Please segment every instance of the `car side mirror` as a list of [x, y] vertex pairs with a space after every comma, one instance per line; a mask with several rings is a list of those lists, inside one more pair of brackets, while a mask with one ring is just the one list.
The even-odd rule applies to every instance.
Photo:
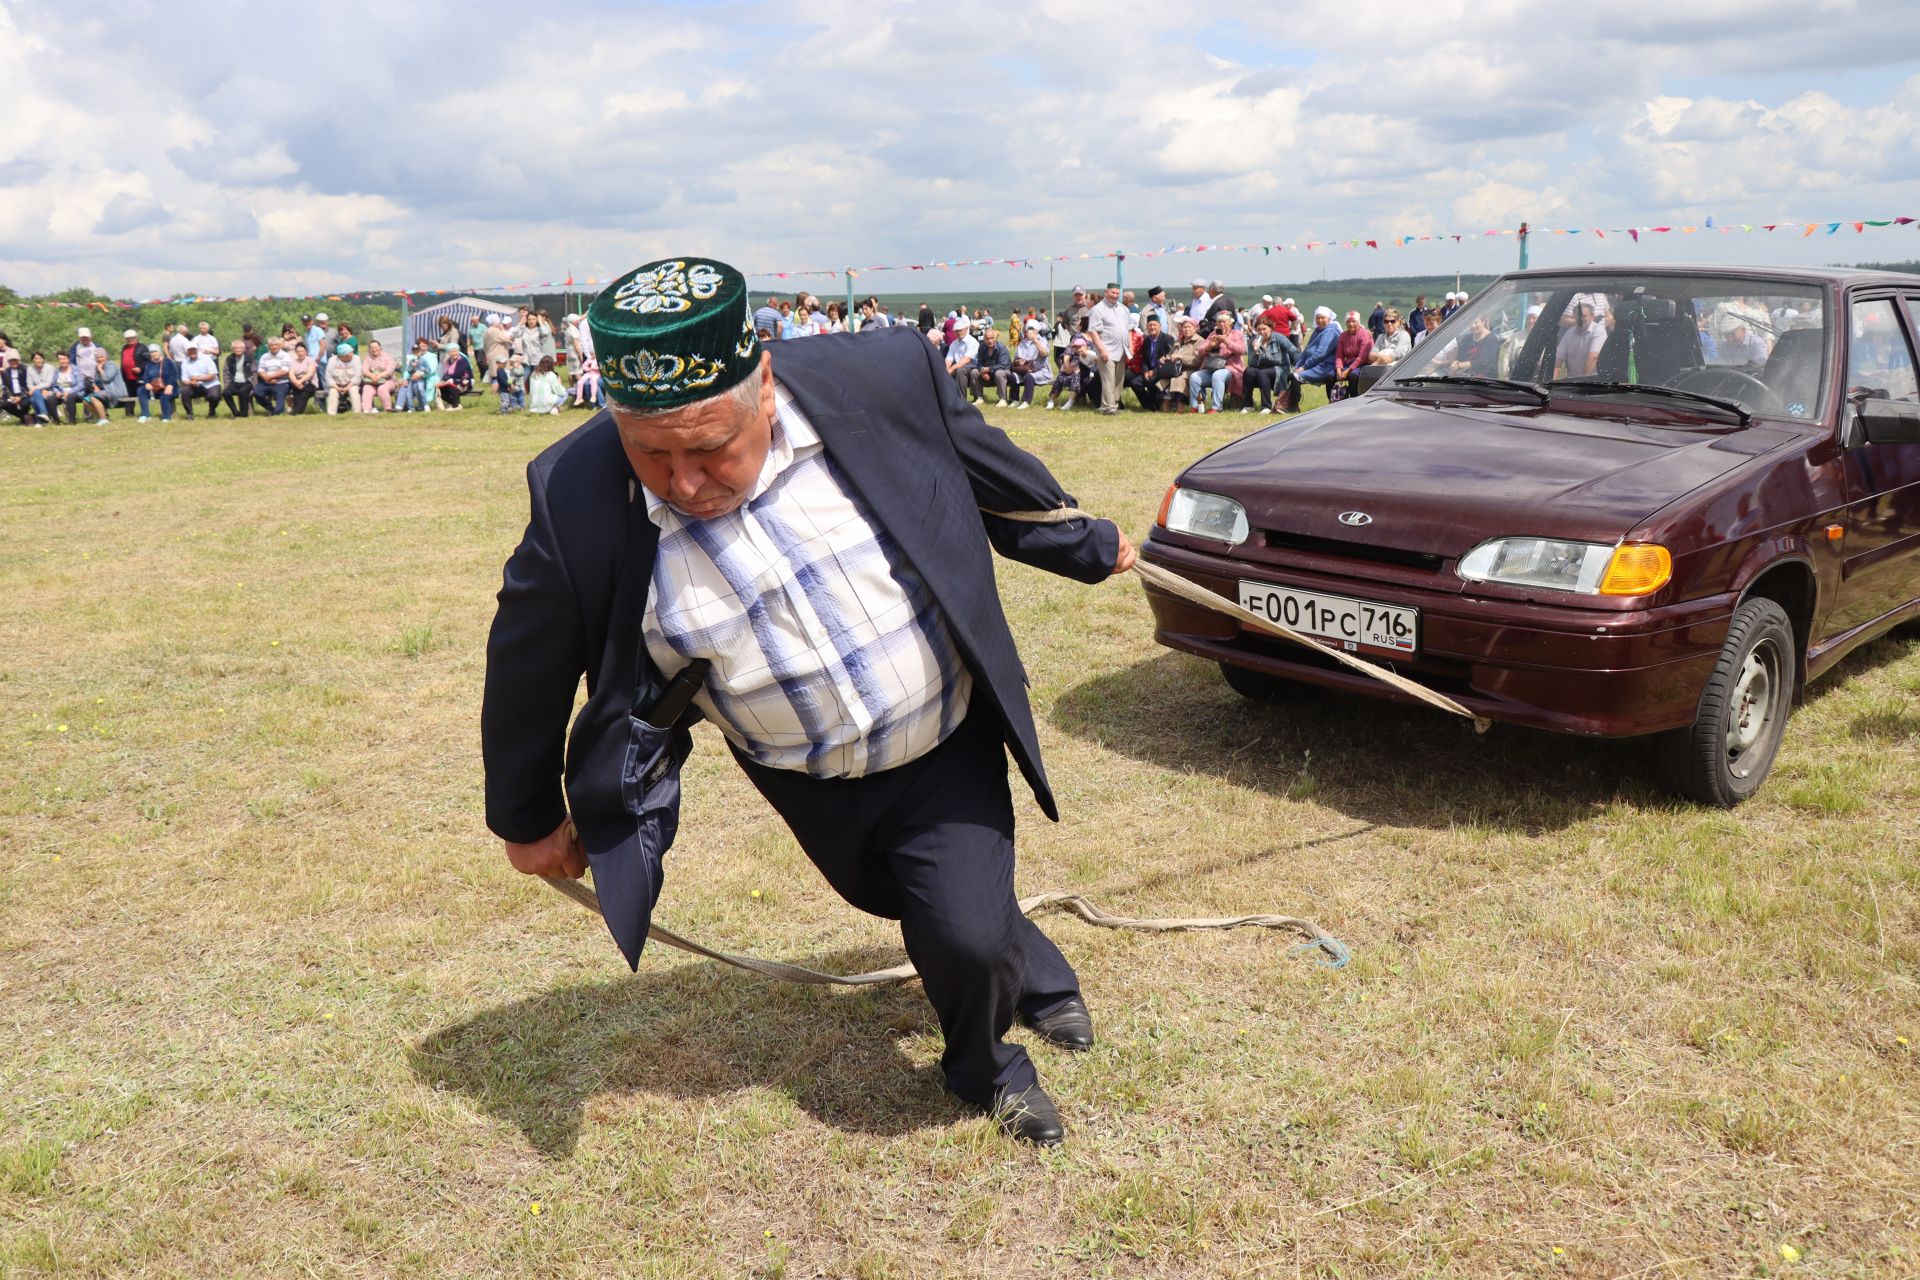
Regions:
[[1358, 394], [1364, 394], [1393, 370], [1391, 365], [1369, 365], [1362, 366], [1353, 372]]
[[1868, 444], [1920, 444], [1920, 403], [1872, 398], [1859, 402], [1856, 414], [1860, 434]]

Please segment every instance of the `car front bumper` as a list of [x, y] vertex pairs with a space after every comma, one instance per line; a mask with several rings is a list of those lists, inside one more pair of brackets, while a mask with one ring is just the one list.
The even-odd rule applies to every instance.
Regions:
[[[1242, 580], [1420, 609], [1419, 655], [1411, 660], [1359, 654], [1452, 698], [1471, 711], [1497, 721], [1596, 736], [1633, 736], [1684, 726], [1694, 721], [1698, 700], [1724, 642], [1735, 601], [1719, 596], [1643, 611], [1619, 612], [1510, 601], [1234, 559], [1148, 540], [1142, 558], [1235, 601]], [[1204, 658], [1306, 683], [1423, 705], [1404, 693], [1301, 646], [1243, 628], [1237, 620], [1147, 586], [1158, 643]]]

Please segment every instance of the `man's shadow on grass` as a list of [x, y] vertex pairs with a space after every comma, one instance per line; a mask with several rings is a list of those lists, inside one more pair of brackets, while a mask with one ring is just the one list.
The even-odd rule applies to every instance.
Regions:
[[[839, 990], [772, 983], [708, 962], [652, 968], [661, 961], [650, 954], [637, 977], [562, 986], [485, 1012], [429, 1035], [409, 1055], [415, 1075], [434, 1086], [466, 1093], [488, 1114], [511, 1123], [547, 1158], [565, 1158], [576, 1146], [590, 1099], [647, 1095], [681, 1099], [717, 1097], [755, 1086], [778, 1089], [819, 1121], [845, 1130], [890, 1135], [951, 1123], [965, 1113], [944, 1090], [938, 1066], [915, 1068], [895, 1043], [901, 1036], [938, 1033], [938, 1026], [918, 984]], [[808, 960], [810, 966], [849, 973], [899, 962], [898, 954], [865, 947]]]
[[1168, 651], [1122, 670], [1094, 677], [1067, 690], [1052, 706], [1051, 723], [1071, 735], [1170, 770], [1210, 774], [1242, 786], [1329, 807], [1367, 824], [1445, 828], [1472, 825], [1536, 835], [1565, 828], [1623, 792], [1657, 804], [1665, 794], [1649, 762], [1647, 740], [1582, 738], [1504, 725], [1478, 736], [1465, 721], [1447, 713], [1301, 685], [1285, 701], [1252, 703], [1227, 687], [1215, 664]]

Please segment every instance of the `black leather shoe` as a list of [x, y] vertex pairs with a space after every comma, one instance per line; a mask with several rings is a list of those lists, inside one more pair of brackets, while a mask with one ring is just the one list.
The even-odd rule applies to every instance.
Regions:
[[1073, 1051], [1080, 1052], [1089, 1050], [1095, 1045], [1095, 1035], [1089, 1010], [1083, 1000], [1076, 996], [1045, 1017], [1035, 1019], [1020, 1013], [1019, 1021], [1049, 1043]]
[[1014, 1139], [1042, 1146], [1060, 1145], [1064, 1139], [1064, 1128], [1056, 1107], [1049, 1095], [1037, 1084], [1024, 1090], [1011, 1092], [1004, 1090], [997, 1092], [990, 1112], [1003, 1132]]

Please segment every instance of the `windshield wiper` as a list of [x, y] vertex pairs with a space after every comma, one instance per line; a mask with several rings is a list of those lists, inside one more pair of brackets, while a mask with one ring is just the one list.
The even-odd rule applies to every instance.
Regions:
[[1550, 397], [1548, 388], [1538, 383], [1476, 375], [1414, 375], [1394, 379], [1394, 385], [1455, 385], [1507, 391], [1522, 391], [1534, 397], [1540, 405], [1545, 405]]
[[1549, 385], [1554, 392], [1573, 392], [1599, 395], [1629, 393], [1636, 393], [1683, 400], [1719, 409], [1736, 415], [1741, 426], [1747, 425], [1752, 419], [1752, 411], [1738, 401], [1672, 387], [1623, 381], [1598, 381], [1559, 379]]

